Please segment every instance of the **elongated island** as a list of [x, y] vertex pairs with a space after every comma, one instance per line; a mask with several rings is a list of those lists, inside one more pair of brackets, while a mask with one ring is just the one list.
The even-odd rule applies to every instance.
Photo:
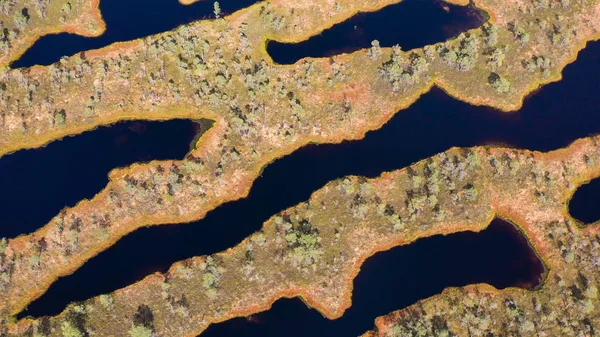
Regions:
[[385, 173], [374, 179], [348, 177], [333, 181], [314, 193], [308, 201], [281, 212], [267, 221], [261, 230], [227, 251], [185, 260], [173, 265], [166, 274], [154, 274], [133, 285], [114, 292], [71, 305], [60, 316], [35, 320], [25, 319], [12, 326], [7, 336], [17, 336], [29, 331], [45, 336], [84, 336], [91, 331], [103, 336], [196, 336], [210, 324], [266, 310], [279, 298], [300, 296], [309, 305], [331, 319], [339, 318], [351, 304], [352, 283], [364, 261], [377, 252], [433, 235], [484, 230], [495, 216], [513, 222], [524, 234], [547, 268], [542, 285], [536, 291], [513, 288], [499, 290], [484, 284], [451, 289], [377, 321], [378, 331], [368, 334], [382, 336], [446, 336], [485, 336], [512, 333], [526, 335], [536, 332], [541, 335], [555, 336], [561, 331], [595, 331], [600, 314], [598, 293], [600, 270], [595, 266], [600, 259], [600, 229], [596, 226], [582, 228], [567, 212], [566, 204], [578, 186], [600, 175], [600, 137], [578, 140], [567, 148], [547, 153], [501, 148], [455, 148], [401, 170]]
[[20, 0], [18, 1], [1, 1], [0, 6], [0, 20], [3, 28], [0, 32], [0, 67], [4, 67], [16, 60], [39, 38], [47, 34], [68, 33], [91, 37], [100, 36], [105, 30], [105, 24], [101, 16], [99, 8], [99, 0]]
[[[95, 197], [63, 211], [38, 231], [0, 242], [0, 314], [11, 334], [25, 332], [49, 320], [12, 322], [12, 317], [45, 291], [59, 277], [70, 274], [90, 258], [141, 226], [188, 222], [199, 219], [222, 203], [244, 197], [265, 165], [309, 143], [334, 143], [363, 137], [366, 132], [378, 128], [435, 85], [462, 101], [509, 111], [517, 110], [528, 93], [544, 84], [559, 80], [563, 69], [589, 41], [600, 37], [600, 1], [516, 1], [501, 4], [496, 1], [476, 0], [473, 4], [490, 16], [489, 22], [443, 43], [404, 52], [400, 47], [384, 48], [374, 44], [372, 48], [328, 58], [306, 58], [293, 65], [276, 65], [265, 50], [266, 41], [299, 42], [361, 11], [375, 11], [398, 1], [383, 0], [326, 2], [317, 0], [305, 3], [277, 1], [259, 3], [220, 19], [194, 22], [173, 31], [74, 55], [47, 67], [5, 70], [0, 75], [0, 156], [24, 148], [40, 147], [50, 141], [123, 120], [141, 119], [206, 118], [215, 121], [213, 128], [204, 134], [184, 161], [155, 161], [112, 171], [109, 185]], [[330, 317], [338, 317], [349, 304], [347, 285], [358, 271], [357, 266], [373, 252], [437, 232], [410, 233], [399, 232], [395, 242], [376, 245], [353, 242], [370, 250], [334, 261], [344, 279], [331, 280], [327, 291], [304, 284], [303, 276], [322, 272], [321, 263], [302, 264], [307, 261], [321, 261], [327, 256], [312, 228], [291, 217], [280, 222], [269, 238], [280, 234], [280, 245], [293, 247], [291, 256], [279, 252], [280, 263], [292, 263], [293, 268], [280, 287], [271, 287], [257, 307], [264, 309], [277, 297], [303, 295], [306, 301]], [[143, 295], [173, 276], [173, 287], [182, 293], [163, 296], [179, 302], [184, 291], [203, 291], [196, 297], [222, 301], [211, 304], [217, 312], [191, 312], [204, 316], [192, 326], [184, 314], [181, 323], [167, 327], [155, 312], [156, 325], [142, 327], [175, 335], [199, 332], [208, 324], [253, 311], [249, 305], [227, 309], [233, 299], [220, 299], [213, 290], [227, 270], [222, 264], [242, 250], [237, 248], [217, 259], [197, 258], [194, 263], [177, 265], [168, 275], [156, 275], [118, 293], [132, 296], [110, 311], [132, 318], [132, 304], [149, 300]], [[414, 210], [409, 217], [392, 218], [401, 230], [408, 222], [441, 222], [444, 233], [485, 228], [495, 213], [514, 219], [491, 206], [493, 201], [480, 201], [486, 193], [476, 193], [471, 218], [447, 222], [457, 211], [418, 195], [417, 205], [437, 209], [436, 218]], [[468, 180], [473, 188], [490, 188], [496, 193], [535, 193], [511, 180], [504, 184], [492, 184], [487, 168], [464, 170], [480, 176]], [[596, 139], [587, 139], [565, 150], [545, 155], [530, 155], [508, 151], [509, 160], [512, 154], [532, 158], [531, 168], [546, 165], [545, 158], [577, 151], [578, 144], [589, 151]], [[190, 289], [177, 283], [190, 281], [174, 273], [183, 267], [204, 272], [207, 287]], [[546, 245], [535, 246], [545, 235], [534, 231], [535, 226], [520, 218], [514, 221], [524, 229], [542, 258]], [[598, 172], [583, 170], [580, 160], [565, 155], [587, 180]], [[103, 325], [86, 318], [95, 329], [123, 329], [110, 319]], [[64, 325], [66, 314], [50, 321], [52, 335]], [[243, 291], [248, 286], [236, 281], [239, 299], [256, 301]], [[261, 282], [270, 285], [280, 272], [273, 269]], [[483, 149], [473, 149], [478, 158], [490, 159]], [[541, 196], [566, 191], [556, 186]], [[471, 200], [472, 188], [466, 188], [464, 200]], [[271, 255], [270, 244], [260, 250]], [[368, 226], [361, 241], [370, 236]], [[539, 200], [526, 205], [537, 207]], [[289, 244], [288, 236], [297, 240]]]

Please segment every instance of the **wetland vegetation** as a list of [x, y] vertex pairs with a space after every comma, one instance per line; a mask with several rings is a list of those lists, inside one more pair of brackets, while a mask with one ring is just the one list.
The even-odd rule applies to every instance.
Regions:
[[[39, 228], [64, 208], [74, 206], [78, 201], [92, 197], [108, 183], [108, 174], [112, 169], [152, 160], [183, 159], [194, 147], [194, 139], [209, 127], [189, 120], [171, 120], [166, 122], [138, 121], [126, 121], [51, 143], [42, 148], [20, 151], [3, 157], [0, 161], [0, 190], [4, 191], [0, 199], [0, 210], [2, 214], [0, 225], [0, 237], [14, 237], [32, 232]], [[29, 211], [34, 204], [35, 212]]]
[[[361, 12], [379, 11], [397, 0], [340, 1], [335, 2], [315, 1], [301, 5], [285, 2], [261, 2], [223, 17], [219, 3], [212, 4], [215, 19], [192, 22], [171, 31], [76, 54], [45, 66], [0, 71], [0, 155], [44, 145], [51, 141], [124, 120], [210, 119], [215, 123], [184, 160], [159, 160], [111, 170], [107, 186], [92, 198], [64, 210], [35, 232], [0, 242], [0, 333], [9, 336], [87, 336], [91, 335], [172, 336], [196, 334], [217, 322], [266, 310], [279, 298], [298, 296], [329, 319], [340, 317], [350, 306], [353, 280], [363, 262], [375, 253], [435, 235], [484, 230], [494, 217], [503, 217], [518, 226], [549, 270], [544, 284], [535, 292], [517, 288], [497, 289], [483, 283], [451, 289], [378, 319], [370, 336], [508, 334], [512, 335], [594, 333], [599, 311], [597, 292], [600, 238], [596, 227], [579, 228], [567, 212], [568, 199], [577, 187], [600, 175], [598, 137], [584, 138], [561, 150], [545, 153], [495, 147], [458, 148], [413, 159], [389, 173], [370, 179], [352, 176], [331, 181], [300, 204], [275, 213], [264, 222], [263, 228], [226, 251], [188, 258], [127, 287], [70, 306], [57, 316], [15, 321], [15, 314], [44, 292], [58, 278], [68, 274], [139, 227], [196, 221], [223, 204], [246, 196], [266, 165], [308, 144], [338, 143], [363, 138], [368, 131], [376, 130], [435, 86], [463, 102], [511, 111], [521, 108], [525, 96], [540, 86], [559, 80], [563, 69], [587, 43], [600, 37], [600, 3], [596, 0], [565, 1], [516, 1], [507, 5], [485, 0], [475, 0], [472, 5], [489, 14], [491, 21], [443, 41], [410, 50], [374, 42], [367, 48], [329, 57], [311, 58], [287, 65], [273, 63], [266, 50], [266, 41], [298, 43]], [[24, 42], [64, 27], [47, 20], [51, 27], [37, 32], [12, 14], [15, 24], [28, 33], [12, 40]], [[76, 18], [98, 15], [97, 1], [93, 7]]]
[[[485, 284], [445, 290], [442, 294], [412, 305], [406, 310], [428, 310], [427, 302], [453, 301], [451, 296], [471, 296], [472, 301], [504, 301], [522, 312], [535, 311], [535, 303], [552, 303], [556, 301], [571, 301], [570, 310], [552, 311], [557, 320], [546, 319], [547, 315], [519, 314], [515, 319], [511, 311], [495, 312], [500, 306], [481, 306], [474, 319], [488, 320], [493, 311], [513, 332], [533, 326], [551, 333], [563, 328], [580, 329], [581, 321], [594, 322], [597, 311], [594, 305], [597, 295], [595, 262], [600, 258], [593, 227], [588, 232], [568, 231], [574, 224], [565, 212], [569, 194], [586, 181], [598, 175], [599, 151], [596, 137], [577, 141], [567, 148], [548, 153], [499, 148], [455, 148], [397, 171], [386, 173], [377, 178], [348, 177], [331, 182], [313, 194], [310, 200], [272, 216], [261, 229], [233, 248], [220, 253], [188, 259], [175, 264], [165, 274], [154, 274], [135, 284], [112, 293], [70, 305], [60, 316], [35, 321], [21, 320], [21, 329], [29, 325], [34, 331], [44, 322], [59, 334], [61, 327], [82, 319], [84, 329], [107, 335], [137, 327], [135, 323], [116, 320], [121, 317], [135, 317], [140, 310], [153, 312], [152, 326], [143, 326], [159, 335], [182, 335], [197, 334], [211, 324], [241, 315], [247, 315], [266, 310], [279, 298], [301, 296], [305, 302], [329, 319], [340, 318], [350, 304], [353, 280], [363, 262], [374, 253], [410, 243], [420, 238], [465, 231], [482, 231], [496, 217], [508, 218], [519, 227], [543, 262], [550, 267], [543, 284], [535, 293], [517, 288], [497, 289]], [[445, 330], [461, 336], [463, 310], [470, 310], [468, 304], [461, 302], [456, 318], [451, 311], [444, 316]], [[399, 326], [410, 330], [413, 324], [432, 324], [428, 312], [424, 311], [418, 315], [401, 316], [400, 320], [421, 318]], [[506, 325], [491, 325], [487, 323], [482, 331], [503, 331]], [[561, 288], [576, 295], [567, 298], [561, 297]], [[549, 235], [535, 237], [541, 228]], [[378, 328], [385, 332], [387, 327], [378, 321]], [[539, 310], [553, 310], [542, 305]]]
[[99, 36], [105, 31], [105, 26], [98, 8], [98, 0], [50, 0], [46, 1], [28, 0], [0, 2], [0, 20], [1, 24], [0, 37], [0, 66], [4, 67], [10, 64], [21, 56], [38, 38], [48, 34], [53, 34], [65, 32], [91, 37]]
[[[99, 5], [103, 18], [106, 23], [106, 29], [102, 35], [93, 38], [65, 33], [44, 36], [37, 41], [13, 64], [13, 68], [25, 68], [37, 65], [50, 65], [59, 61], [62, 57], [75, 55], [89, 50], [101, 48], [117, 42], [127, 41], [140, 38], [174, 29], [181, 25], [188, 24], [201, 19], [211, 19], [214, 15], [213, 1], [202, 1], [190, 6], [184, 6], [175, 0], [171, 1], [115, 0], [100, 0]], [[231, 13], [253, 4], [257, 0], [219, 0], [222, 15]]]
[[472, 6], [462, 6], [452, 5], [439, 1], [417, 0], [406, 0], [374, 12], [360, 13], [347, 20], [335, 25], [308, 39], [297, 43], [282, 43], [275, 41], [269, 41], [267, 45], [267, 51], [274, 62], [281, 64], [293, 64], [306, 57], [330, 57], [343, 53], [351, 53], [361, 49], [371, 48], [375, 44], [380, 47], [391, 47], [399, 44], [404, 50], [410, 50], [443, 42], [461, 33], [481, 26], [487, 19], [487, 14]]
[[569, 203], [569, 211], [572, 216], [584, 225], [592, 225], [600, 220], [600, 179], [595, 179], [590, 182], [580, 187], [574, 194]]
[[[453, 99], [436, 88], [423, 96], [409, 108], [395, 116], [379, 130], [368, 133], [363, 140], [332, 145], [310, 145], [268, 165], [253, 185], [248, 197], [220, 206], [200, 221], [179, 226], [160, 226], [140, 229], [128, 235], [106, 251], [93, 258], [72, 274], [56, 281], [42, 297], [30, 304], [20, 316], [56, 314], [72, 301], [78, 301], [122, 288], [155, 272], [166, 272], [171, 265], [180, 260], [224, 250], [236, 244], [257, 230], [272, 214], [308, 199], [311, 193], [330, 181], [348, 175], [376, 177], [383, 171], [391, 171], [434, 155], [445, 150], [449, 143], [458, 146], [475, 146], [479, 144], [502, 144], [509, 147], [548, 151], [566, 146], [577, 139], [600, 132], [600, 101], [595, 93], [600, 83], [600, 68], [596, 67], [600, 54], [600, 44], [596, 42], [581, 52], [576, 62], [566, 67], [561, 81], [549, 85], [526, 100], [518, 116], [490, 110], [485, 107], [476, 107]], [[590, 203], [594, 200], [587, 196], [582, 199]], [[569, 92], [569, 100], [563, 97], [564, 92]], [[222, 225], [236, 223], [234, 227]], [[413, 144], [408, 149], [405, 144]], [[238, 220], [243, 213], [243, 221]], [[157, 245], [164, 249], [156, 250]]]
[[233, 336], [257, 337], [261, 336], [268, 337], [282, 336], [299, 337], [330, 336], [357, 336], [371, 328], [375, 317], [411, 305], [418, 301], [442, 292], [445, 288], [485, 282], [499, 289], [514, 287], [531, 289], [540, 284], [543, 276], [544, 266], [529, 246], [526, 239], [513, 225], [500, 219], [494, 219], [488, 228], [479, 233], [467, 232], [421, 239], [409, 245], [398, 247], [376, 254], [365, 262], [354, 282], [352, 293], [352, 306], [337, 320], [326, 320], [318, 311], [309, 309], [300, 299], [280, 299], [267, 311], [213, 325], [199, 336], [206, 337]]

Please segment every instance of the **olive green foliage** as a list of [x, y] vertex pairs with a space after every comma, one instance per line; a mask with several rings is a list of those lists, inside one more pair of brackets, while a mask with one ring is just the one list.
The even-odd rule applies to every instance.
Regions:
[[221, 10], [220, 6], [218, 2], [214, 2], [213, 7], [213, 11], [216, 18], [219, 19], [221, 15]]
[[152, 330], [144, 326], [142, 326], [132, 325], [128, 332], [128, 334], [132, 337], [152, 337], [153, 332], [152, 331]]
[[377, 40], [373, 40], [371, 43], [371, 47], [367, 52], [370, 59], [374, 59], [378, 58], [381, 54], [381, 49], [380, 42]]
[[488, 78], [488, 83], [500, 93], [506, 93], [510, 91], [510, 83], [507, 79], [502, 77], [496, 73], [491, 73], [489, 77]]
[[171, 165], [168, 177], [168, 181], [167, 188], [168, 194], [172, 196], [179, 193], [183, 190], [183, 179], [184, 175], [180, 171], [179, 167], [173, 164]]
[[547, 77], [550, 73], [550, 67], [552, 66], [552, 62], [547, 57], [534, 55], [530, 58], [522, 61], [522, 66], [530, 72], [534, 72], [538, 71], [543, 73]]
[[184, 162], [181, 167], [181, 170], [183, 174], [189, 175], [203, 171], [204, 165], [203, 161], [199, 158], [193, 157], [188, 157]]
[[418, 81], [420, 75], [427, 71], [429, 65], [426, 59], [422, 55], [415, 53], [410, 53], [407, 59], [399, 46], [397, 45], [392, 48], [392, 52], [389, 60], [383, 63], [378, 69], [379, 76], [390, 82], [392, 87], [392, 91], [397, 92], [404, 88], [409, 84], [413, 84]]
[[287, 217], [276, 217], [275, 222], [278, 228], [279, 233], [282, 233], [285, 238], [287, 249], [287, 255], [292, 264], [302, 269], [309, 267], [316, 268], [319, 260], [323, 253], [320, 243], [321, 240], [318, 229], [314, 228], [307, 219], [299, 219], [296, 221], [292, 221], [291, 218]]
[[20, 11], [16, 11], [13, 16], [13, 19], [16, 26], [20, 29], [25, 29], [27, 26], [29, 22], [30, 17], [29, 16], [27, 8], [24, 8]]
[[63, 337], [83, 337], [83, 334], [75, 327], [68, 321], [64, 321], [61, 326], [61, 330], [62, 334]]
[[65, 110], [59, 110], [61, 111], [56, 111], [54, 114], [54, 125], [57, 126], [64, 126], [65, 124], [66, 118], [66, 114]]
[[5, 251], [8, 246], [8, 242], [6, 238], [1, 238], [0, 241], [0, 290], [6, 290], [10, 282], [12, 270], [13, 269], [11, 263], [14, 263], [14, 260], [10, 261], [6, 261], [9, 260], [5, 258]]
[[488, 46], [494, 46], [498, 43], [499, 37], [498, 30], [497, 26], [489, 24], [487, 24], [482, 27], [483, 33], [483, 37], [484, 43]]
[[281, 14], [275, 13], [275, 12], [271, 3], [267, 2], [266, 4], [262, 6], [259, 13], [264, 25], [275, 31], [283, 29], [286, 25], [286, 16]]
[[202, 284], [205, 290], [207, 295], [211, 298], [216, 298], [217, 294], [217, 288], [222, 274], [224, 270], [218, 266], [218, 262], [212, 256], [208, 256], [202, 264], [200, 269], [203, 270], [202, 280]]
[[458, 38], [458, 45], [447, 43], [438, 45], [438, 53], [446, 63], [457, 68], [459, 71], [467, 71], [471, 70], [475, 67], [480, 51], [480, 40], [475, 36], [468, 33], [461, 33]]
[[496, 69], [500, 67], [504, 64], [505, 57], [505, 53], [506, 49], [502, 47], [493, 47], [495, 48], [490, 48], [486, 51], [485, 55], [487, 56], [487, 60], [488, 64], [492, 66], [493, 69]]
[[523, 45], [530, 41], [530, 36], [520, 25], [515, 22], [511, 22], [510, 24], [509, 22], [509, 31], [513, 33], [514, 38], [521, 42], [522, 46]]
[[110, 308], [115, 303], [111, 294], [105, 294], [100, 296], [99, 295], [99, 300], [103, 307], [104, 306], [106, 308]]
[[426, 337], [432, 336], [441, 337], [456, 337], [449, 330], [447, 322], [445, 319], [439, 316], [434, 316], [431, 321], [421, 320], [411, 320], [406, 323], [408, 324], [398, 325], [394, 325], [387, 335], [387, 337], [403, 337], [407, 336]]

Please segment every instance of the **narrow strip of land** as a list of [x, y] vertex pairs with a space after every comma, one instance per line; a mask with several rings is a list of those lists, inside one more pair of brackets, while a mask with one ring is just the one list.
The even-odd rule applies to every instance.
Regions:
[[[334, 3], [324, 2], [301, 3], [277, 1], [256, 4], [219, 20], [198, 22], [169, 32], [80, 54], [47, 67], [12, 70], [0, 75], [1, 89], [0, 153], [40, 146], [52, 140], [122, 120], [133, 119], [163, 120], [177, 118], [207, 118], [215, 121], [215, 127], [205, 134], [187, 161], [157, 161], [111, 172], [108, 186], [93, 198], [64, 211], [36, 233], [9, 240], [0, 269], [3, 273], [0, 311], [6, 317], [15, 314], [44, 292], [56, 278], [70, 274], [87, 260], [139, 227], [196, 220], [223, 203], [244, 197], [265, 165], [309, 143], [336, 143], [345, 140], [362, 138], [367, 131], [379, 128], [397, 112], [409, 106], [434, 85], [468, 103], [486, 105], [509, 111], [520, 107], [525, 95], [541, 85], [560, 79], [563, 67], [574, 60], [587, 41], [597, 39], [600, 28], [600, 2], [591, 0], [553, 5], [546, 3], [501, 3], [484, 0], [475, 1], [475, 5], [491, 14], [490, 24], [471, 30], [450, 41], [411, 51], [403, 51], [398, 48], [372, 48], [328, 59], [307, 59], [290, 66], [274, 65], [265, 50], [266, 40], [286, 42], [301, 41], [361, 11], [374, 11], [397, 1], [373, 0], [359, 3], [346, 0]], [[107, 219], [105, 227], [96, 219]]]
[[[339, 318], [350, 305], [353, 281], [365, 260], [377, 252], [408, 244], [420, 238], [464, 231], [482, 231], [495, 216], [507, 219], [517, 225], [549, 270], [543, 284], [536, 292], [510, 288], [501, 291], [484, 284], [468, 287], [466, 292], [454, 289], [415, 306], [421, 308], [454, 294], [498, 303], [498, 306], [480, 306], [477, 312], [509, 307], [502, 319], [514, 319], [515, 309], [541, 331], [555, 332], [573, 317], [583, 317], [595, 323], [600, 312], [597, 302], [597, 269], [592, 266], [600, 255], [596, 239], [599, 227], [577, 228], [567, 213], [566, 204], [576, 187], [600, 174], [600, 147], [598, 137], [579, 140], [567, 148], [547, 153], [499, 148], [455, 148], [401, 170], [386, 173], [375, 179], [348, 177], [334, 181], [314, 193], [308, 201], [281, 212], [267, 221], [261, 230], [234, 247], [221, 253], [193, 258], [177, 263], [165, 274], [154, 274], [129, 287], [70, 306], [59, 316], [37, 320], [22, 320], [11, 328], [10, 334], [15, 335], [29, 329], [46, 329], [48, 336], [58, 336], [67, 329], [83, 334], [90, 329], [101, 335], [116, 335], [124, 331], [173, 336], [188, 336], [200, 333], [210, 324], [266, 310], [279, 298], [300, 296], [309, 305], [330, 319]], [[449, 318], [443, 328], [456, 335], [464, 335], [466, 324], [453, 323], [452, 318], [462, 319], [466, 316], [458, 314]], [[438, 320], [426, 315], [407, 315], [413, 325], [400, 325], [405, 328]], [[533, 314], [538, 306], [551, 310], [556, 320]], [[472, 307], [471, 302], [452, 300], [459, 313]], [[485, 328], [495, 333], [506, 326], [489, 321]], [[573, 302], [566, 308], [557, 306], [557, 301]], [[573, 295], [567, 299], [560, 289], [568, 289]]]
[[0, 5], [0, 19], [2, 26], [0, 33], [0, 66], [4, 67], [16, 60], [37, 40], [41, 37], [50, 34], [55, 34], [63, 32], [91, 37], [101, 35], [105, 30], [105, 24], [101, 16], [99, 8], [99, 0], [79, 0], [75, 1], [59, 0], [38, 1], [34, 0], [22, 0], [18, 1], [3, 1]]

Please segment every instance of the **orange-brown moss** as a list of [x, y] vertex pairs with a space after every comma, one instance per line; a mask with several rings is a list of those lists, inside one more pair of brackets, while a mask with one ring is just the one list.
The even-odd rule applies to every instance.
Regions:
[[[0, 153], [42, 145], [56, 138], [126, 119], [209, 118], [216, 122], [214, 128], [200, 139], [195, 151], [184, 161], [155, 161], [112, 172], [109, 186], [92, 199], [66, 210], [37, 232], [10, 240], [7, 254], [9, 261], [26, 260], [38, 253], [37, 242], [43, 238], [49, 243], [47, 250], [39, 254], [40, 266], [32, 269], [27, 263], [14, 263], [9, 283], [0, 295], [0, 310], [13, 315], [42, 293], [56, 278], [71, 273], [88, 259], [139, 227], [196, 220], [224, 202], [244, 197], [264, 165], [309, 143], [333, 143], [362, 138], [367, 131], [377, 129], [399, 110], [406, 108], [434, 85], [469, 103], [487, 105], [508, 111], [519, 108], [525, 95], [536, 87], [559, 79], [561, 70], [587, 41], [598, 38], [597, 18], [589, 18], [588, 11], [599, 6], [597, 0], [586, 0], [563, 7], [539, 9], [528, 3], [511, 8], [493, 1], [477, 0], [476, 5], [492, 15], [491, 25], [498, 30], [497, 43], [486, 42], [486, 29], [474, 29], [446, 43], [406, 52], [384, 48], [379, 56], [372, 57], [364, 50], [325, 59], [305, 59], [293, 65], [274, 65], [264, 48], [267, 40], [296, 41], [304, 39], [360, 11], [376, 10], [397, 1], [388, 0], [359, 2], [345, 0], [336, 3], [275, 1], [257, 4], [219, 20], [197, 22], [170, 32], [77, 55], [55, 65], [8, 72], [0, 76], [8, 88], [0, 101], [6, 114], [0, 122]], [[504, 64], [491, 66], [482, 53], [472, 54], [472, 69], [461, 69], [445, 60], [444, 50], [459, 52], [469, 40], [479, 44], [476, 50], [509, 46]], [[546, 28], [532, 27], [536, 17], [577, 31], [578, 35], [568, 31], [568, 40], [559, 48], [548, 39]], [[552, 61], [545, 70], [524, 71], [519, 65], [533, 55], [541, 55]], [[495, 89], [488, 82], [491, 71], [499, 72], [512, 83], [507, 93]], [[528, 42], [518, 41], [508, 26], [510, 19], [525, 26], [532, 36]], [[39, 84], [28, 106], [6, 100], [7, 95], [25, 97], [32, 82]], [[385, 65], [391, 58], [403, 72], [394, 84], [389, 81], [398, 74], [386, 74]], [[412, 54], [427, 64], [425, 68], [415, 72], [410, 62]], [[102, 232], [94, 217], [108, 218], [110, 225]], [[79, 230], [73, 230], [73, 222], [82, 223]]]
[[[279, 213], [266, 222], [262, 229], [235, 247], [214, 255], [194, 258], [177, 263], [164, 275], [154, 274], [135, 284], [110, 294], [111, 306], [104, 306], [101, 296], [68, 307], [61, 315], [51, 318], [52, 336], [60, 335], [60, 326], [75, 312], [84, 314], [86, 327], [102, 335], [126, 335], [137, 307], [148, 306], [154, 313], [153, 332], [162, 336], [193, 336], [202, 332], [208, 325], [266, 310], [280, 297], [298, 297], [330, 319], [339, 318], [351, 304], [352, 284], [364, 261], [377, 252], [410, 243], [420, 238], [463, 231], [482, 231], [496, 215], [513, 222], [527, 237], [531, 245], [548, 267], [543, 286], [534, 291], [512, 288], [497, 290], [487, 285], [475, 285], [460, 289], [454, 288], [387, 318], [378, 319], [379, 334], [385, 336], [389, 322], [412, 318], [410, 327], [418, 316], [426, 325], [428, 317], [412, 314], [416, 308], [447, 318], [450, 335], [464, 335], [459, 321], [470, 302], [462, 299], [514, 299], [538, 297], [540, 305], [550, 305], [558, 291], [578, 282], [581, 273], [593, 284], [597, 284], [598, 271], [586, 264], [592, 262], [579, 245], [593, 238], [576, 227], [564, 207], [568, 196], [582, 183], [600, 175], [600, 148], [597, 137], [578, 140], [566, 149], [545, 153], [499, 148], [456, 148], [398, 171], [385, 173], [374, 179], [349, 177], [332, 182], [313, 194], [309, 201]], [[298, 263], [290, 245], [290, 235], [301, 224], [318, 233], [318, 244], [310, 248], [322, 251], [316, 259]], [[460, 314], [443, 316], [433, 304], [449, 297], [459, 300], [452, 306]], [[31, 326], [35, 330], [40, 322], [26, 319], [11, 327], [10, 335], [17, 335]], [[210, 269], [219, 270], [212, 297], [204, 276]], [[488, 331], [513, 331], [498, 321], [488, 323]], [[594, 323], [600, 312], [600, 306], [582, 314]], [[576, 301], [566, 313], [580, 313], [581, 305]], [[557, 323], [546, 327], [548, 332], [564, 328]], [[578, 252], [573, 261], [564, 250]], [[435, 200], [435, 204], [417, 200], [427, 195], [426, 200]], [[478, 311], [492, 310], [493, 306], [481, 306]], [[586, 251], [600, 256], [600, 248]], [[528, 320], [540, 318], [531, 313]], [[177, 301], [185, 297], [184, 307]], [[560, 241], [571, 235], [571, 241]]]

